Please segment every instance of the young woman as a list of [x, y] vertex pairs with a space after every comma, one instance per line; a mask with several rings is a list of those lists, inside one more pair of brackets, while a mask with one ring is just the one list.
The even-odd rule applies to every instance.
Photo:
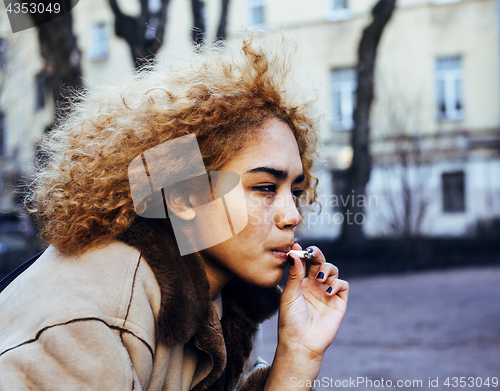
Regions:
[[[132, 80], [86, 93], [74, 106], [71, 116], [43, 141], [46, 164], [37, 175], [29, 201], [40, 222], [43, 237], [50, 245], [40, 258], [0, 294], [0, 390], [270, 390], [309, 389], [308, 382], [317, 377], [325, 351], [335, 337], [347, 307], [348, 283], [338, 278], [338, 268], [328, 263], [318, 247], [307, 249], [312, 255], [308, 278], [304, 259], [288, 251], [302, 249], [293, 239], [301, 218], [299, 202], [313, 203], [316, 195], [312, 166], [316, 135], [310, 103], [291, 90], [285, 43], [274, 47], [271, 55], [249, 39], [238, 54], [227, 49], [206, 50], [168, 64], [164, 58], [153, 69], [145, 70]], [[148, 152], [160, 145], [194, 134], [207, 173], [238, 173], [241, 198], [225, 199], [223, 213], [203, 215], [203, 206], [216, 201], [228, 192], [214, 196], [218, 183], [211, 183], [212, 198], [200, 195], [198, 177], [173, 188], [161, 189], [161, 201], [167, 209], [169, 218], [142, 218], [154, 195], [141, 204], [134, 197], [132, 161], [148, 162]], [[252, 342], [259, 324], [279, 310], [278, 344], [273, 364], [266, 366], [253, 359]], [[189, 154], [177, 153], [179, 159], [160, 167], [144, 169], [144, 177], [153, 189], [157, 174], [170, 178], [193, 169]], [[218, 237], [220, 229], [232, 216], [231, 237], [206, 247], [203, 236]], [[284, 292], [277, 287], [287, 263], [291, 264]], [[194, 250], [180, 255], [181, 233]], [[244, 224], [235, 229], [243, 209]]]

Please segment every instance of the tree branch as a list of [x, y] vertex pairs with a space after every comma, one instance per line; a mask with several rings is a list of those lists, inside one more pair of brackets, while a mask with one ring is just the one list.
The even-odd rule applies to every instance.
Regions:
[[191, 0], [191, 4], [193, 19], [192, 39], [196, 46], [204, 43], [206, 31], [205, 24], [205, 20], [203, 12], [204, 4], [201, 0]]
[[227, 37], [227, 27], [228, 13], [230, 0], [221, 0], [221, 13], [220, 17], [219, 24], [216, 36], [216, 41], [222, 41], [226, 39]]
[[[369, 180], [372, 166], [372, 161], [369, 150], [370, 134], [369, 116], [374, 94], [374, 74], [377, 49], [382, 33], [394, 10], [396, 0], [379, 0], [372, 10], [372, 22], [364, 29], [358, 48], [358, 63], [356, 69], [357, 78], [356, 101], [356, 107], [353, 113], [354, 127], [352, 131], [351, 144], [353, 151], [353, 157], [351, 165], [347, 173], [348, 192], [354, 191], [354, 196], [360, 197], [365, 195], [366, 186]], [[365, 238], [360, 224], [349, 222], [347, 212], [351, 212], [354, 216], [359, 213], [363, 214], [364, 208], [356, 206], [350, 211], [344, 210], [346, 217], [343, 221], [341, 239], [345, 241], [357, 241]]]
[[109, 0], [109, 3], [113, 13], [115, 16], [116, 17], [121, 17], [123, 14], [117, 2], [117, 0]]
[[[29, 14], [36, 26], [40, 50], [40, 53], [44, 61], [44, 72], [47, 78], [48, 83], [52, 93], [56, 118], [64, 118], [68, 113], [70, 108], [67, 99], [73, 90], [77, 90], [83, 86], [82, 80], [81, 57], [81, 52], [78, 47], [77, 43], [77, 39], [73, 32], [73, 21], [70, 9], [67, 13], [47, 22], [46, 18], [43, 14], [31, 13]], [[19, 3], [29, 4], [29, 1], [20, 0]]]
[[136, 69], [139, 69], [148, 62], [150, 58], [156, 55], [163, 43], [165, 27], [167, 20], [167, 13], [169, 0], [162, 0], [160, 11], [152, 12], [149, 8], [149, 4], [148, 0], [140, 0], [141, 12], [138, 17], [132, 17], [123, 13], [120, 9], [116, 0], [109, 0], [110, 6], [115, 16], [115, 34], [125, 40], [129, 46], [133, 62]]

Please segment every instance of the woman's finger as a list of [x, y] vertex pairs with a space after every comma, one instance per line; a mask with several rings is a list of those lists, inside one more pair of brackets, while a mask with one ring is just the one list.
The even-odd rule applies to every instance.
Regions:
[[346, 302], [348, 298], [349, 284], [347, 281], [339, 279], [335, 279], [325, 291], [326, 295], [331, 297], [336, 295]]
[[323, 253], [322, 252], [318, 247], [314, 246], [310, 246], [305, 249], [311, 251], [313, 257], [309, 259], [310, 263], [309, 274], [310, 277], [315, 278], [318, 273], [319, 273], [320, 269], [320, 268], [326, 261], [326, 260]]
[[292, 253], [289, 256], [290, 263], [286, 286], [285, 287], [282, 296], [291, 300], [301, 294], [301, 286], [302, 282], [305, 277], [305, 262], [300, 259], [298, 255]]
[[311, 275], [310, 273], [310, 277], [315, 278], [316, 282], [324, 283], [328, 285], [331, 285], [336, 278], [338, 278], [339, 273], [339, 269], [334, 265], [330, 263], [326, 262], [322, 264], [321, 264], [318, 271], [316, 275]]

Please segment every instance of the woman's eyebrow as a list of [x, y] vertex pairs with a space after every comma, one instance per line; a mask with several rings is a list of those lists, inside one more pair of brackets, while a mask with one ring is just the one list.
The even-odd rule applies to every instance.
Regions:
[[[283, 170], [281, 170], [269, 167], [257, 167], [247, 171], [247, 173], [267, 173], [274, 176], [276, 179], [281, 180], [286, 180], [288, 176], [288, 172]], [[294, 184], [297, 183], [301, 183], [305, 178], [304, 174], [300, 174], [293, 182]]]
[[305, 178], [304, 174], [302, 174], [298, 176], [293, 182], [293, 184], [300, 183], [304, 181], [305, 179]]

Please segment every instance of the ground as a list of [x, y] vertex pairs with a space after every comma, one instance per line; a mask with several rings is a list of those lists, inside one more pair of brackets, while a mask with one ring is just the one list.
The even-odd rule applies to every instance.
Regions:
[[[493, 388], [492, 377], [496, 377], [500, 382], [500, 267], [485, 267], [426, 272], [395, 276], [382, 276], [350, 280], [350, 294], [347, 313], [337, 337], [326, 353], [318, 380], [323, 380], [315, 385], [316, 391], [339, 389], [375, 390], [391, 388], [395, 390], [500, 390], [500, 384]], [[272, 362], [276, 341], [277, 316], [264, 323], [260, 354], [267, 362]], [[478, 387], [480, 381], [485, 382], [488, 377], [490, 386]], [[392, 387], [388, 387], [387, 380], [392, 380]], [[373, 381], [367, 388], [366, 379]], [[397, 380], [404, 381], [398, 388]], [[449, 377], [449, 387], [444, 383]], [[435, 387], [429, 386], [429, 379]]]

